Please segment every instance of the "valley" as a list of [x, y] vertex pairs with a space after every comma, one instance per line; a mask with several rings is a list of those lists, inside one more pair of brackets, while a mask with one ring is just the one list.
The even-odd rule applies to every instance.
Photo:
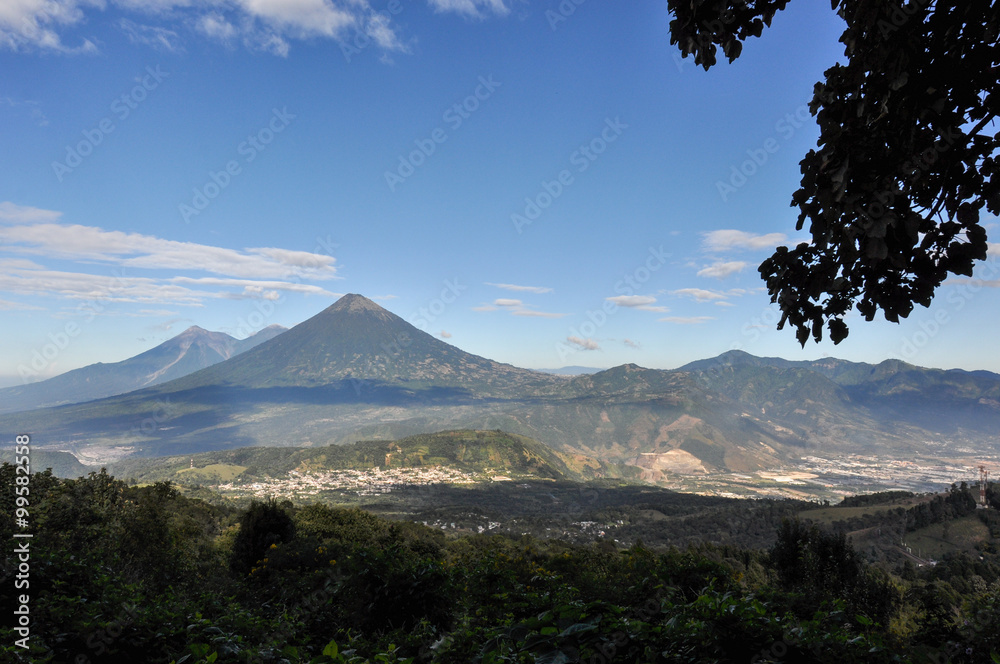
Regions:
[[[398, 440], [440, 431], [495, 430], [531, 439], [569, 465], [579, 464], [579, 480], [625, 478], [677, 491], [714, 496], [835, 500], [858, 493], [900, 488], [919, 492], [940, 490], [959, 478], [968, 478], [979, 463], [996, 464], [1000, 458], [1000, 374], [925, 369], [893, 360], [871, 365], [832, 359], [795, 362], [732, 351], [671, 370], [646, 369], [632, 363], [588, 374], [575, 369], [566, 375], [531, 371], [472, 355], [425, 333], [361, 295], [350, 294], [289, 331], [271, 328], [237, 348], [223, 336], [192, 329], [153, 351], [120, 364], [126, 375], [135, 376], [134, 365], [161, 377], [177, 362], [174, 349], [195, 349], [206, 343], [231, 354], [159, 385], [87, 402], [0, 414], [0, 431], [31, 431], [39, 452], [69, 454], [86, 467], [114, 466], [164, 457], [192, 457], [243, 448], [284, 446], [304, 450], [343, 446], [366, 440]], [[273, 483], [294, 484], [288, 471], [218, 479], [222, 491], [246, 494], [293, 491]], [[41, 404], [58, 399], [64, 383], [56, 379], [33, 385]], [[346, 476], [313, 477], [311, 469], [299, 469], [298, 483], [349, 482]], [[195, 468], [177, 482], [208, 477]], [[411, 485], [435, 483], [418, 473]], [[471, 475], [475, 482], [503, 474]]]

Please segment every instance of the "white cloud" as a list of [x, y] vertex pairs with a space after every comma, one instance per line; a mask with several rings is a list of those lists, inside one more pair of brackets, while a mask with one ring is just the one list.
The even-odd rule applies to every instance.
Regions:
[[354, 25], [359, 18], [350, 5], [367, 8], [367, 3], [353, 2], [343, 6], [339, 6], [329, 0], [235, 0], [237, 4], [249, 15], [300, 38], [316, 36], [337, 37], [345, 29]]
[[600, 348], [598, 343], [594, 340], [590, 338], [585, 339], [574, 336], [567, 337], [567, 341], [581, 350], [599, 350]]
[[15, 270], [0, 272], [0, 291], [32, 296], [50, 296], [73, 300], [83, 300], [97, 302], [137, 302], [181, 304], [199, 306], [208, 294], [150, 278], [125, 276], [108, 273], [99, 275], [85, 273], [48, 270]]
[[658, 306], [651, 306], [658, 300], [654, 297], [650, 296], [628, 295], [607, 297], [606, 300], [610, 301], [619, 306], [647, 311], [662, 313], [669, 311], [668, 307]]
[[386, 51], [383, 55], [385, 64], [392, 64], [391, 58], [388, 57], [388, 52], [392, 51], [409, 52], [409, 48], [402, 44], [391, 24], [387, 15], [383, 13], [369, 13], [364, 22], [364, 31], [375, 43]]
[[0, 221], [16, 223], [17, 224], [27, 224], [41, 222], [57, 222], [62, 215], [61, 212], [46, 210], [38, 208], [24, 206], [20, 206], [10, 202], [0, 202]]
[[[179, 242], [142, 234], [103, 230], [95, 227], [57, 223], [61, 213], [16, 205], [0, 202], [0, 219], [9, 224], [0, 226], [0, 250], [21, 256], [0, 256], [0, 290], [25, 295], [102, 302], [143, 302], [197, 306], [212, 298], [277, 300], [285, 292], [331, 297], [335, 294], [310, 282], [337, 279], [336, 259], [328, 255], [271, 247], [240, 250], [188, 242]], [[23, 255], [75, 261], [80, 267], [68, 270], [53, 270]], [[147, 276], [140, 273], [144, 270], [167, 270], [170, 276]], [[208, 272], [215, 276], [197, 276]]]
[[479, 10], [484, 9], [496, 15], [505, 15], [509, 13], [509, 8], [504, 4], [503, 0], [428, 0], [430, 6], [439, 12], [453, 12], [474, 18], [484, 18], [484, 14]]
[[1000, 279], [989, 280], [977, 279], [949, 279], [944, 282], [944, 285], [951, 285], [972, 286], [977, 289], [983, 287], [996, 288], [1000, 288]]
[[9, 270], [13, 269], [28, 270], [42, 270], [47, 269], [42, 265], [32, 260], [17, 258], [0, 258], [0, 270]]
[[[260, 298], [264, 292], [282, 291], [329, 297], [334, 297], [339, 295], [315, 285], [291, 282], [277, 281], [264, 281], [207, 277], [202, 278], [180, 277], [174, 277], [166, 280], [166, 282], [194, 286], [221, 286], [242, 288], [242, 294], [227, 293], [226, 297], [233, 299]], [[277, 294], [263, 299], [277, 299]]]
[[37, 310], [41, 310], [43, 308], [32, 305], [4, 300], [0, 299], [0, 311], [24, 310], [26, 311]]
[[748, 264], [742, 261], [731, 261], [729, 262], [717, 262], [711, 265], [705, 267], [697, 272], [697, 276], [702, 277], [708, 277], [721, 279], [731, 275], [742, 271]]
[[0, 291], [35, 297], [52, 297], [101, 303], [147, 303], [198, 306], [211, 299], [253, 299], [276, 300], [285, 292], [332, 297], [340, 295], [314, 285], [279, 281], [256, 281], [233, 279], [176, 277], [164, 279], [128, 275], [124, 272], [99, 274], [41, 269], [12, 268], [6, 267], [0, 274]]
[[627, 295], [623, 295], [619, 296], [607, 297], [606, 300], [613, 302], [618, 305], [625, 307], [636, 307], [651, 304], [656, 302], [656, 298], [651, 296]]
[[36, 48], [44, 50], [66, 53], [96, 53], [96, 47], [91, 41], [84, 39], [78, 47], [65, 46], [56, 29], [80, 23], [84, 18], [83, 7], [96, 7], [103, 8], [103, 0], [4, 0], [0, 5], [0, 48], [6, 48], [13, 51], [22, 51]]
[[528, 292], [538, 294], [542, 294], [552, 292], [553, 288], [545, 287], [525, 286], [508, 284], [484, 282], [488, 285], [507, 290], [523, 292]]
[[666, 317], [658, 319], [660, 321], [686, 325], [701, 324], [714, 319], [714, 317], [706, 316], [696, 316], [694, 317]]
[[203, 271], [232, 277], [289, 279], [295, 277], [317, 280], [337, 278], [334, 258], [327, 255], [273, 248], [254, 248], [239, 250], [187, 242], [168, 240], [146, 235], [104, 230], [96, 227], [47, 223], [0, 228], [5, 250], [18, 253], [74, 260], [99, 261], [131, 268]]
[[181, 39], [177, 32], [164, 28], [136, 23], [128, 19], [121, 19], [118, 24], [128, 37], [129, 41], [133, 44], [143, 45], [168, 52], [179, 53], [184, 51]]
[[500, 310], [508, 311], [512, 315], [522, 317], [551, 318], [560, 318], [569, 314], [561, 313], [551, 313], [532, 310], [529, 305], [525, 305], [523, 301], [518, 299], [498, 298], [491, 304], [483, 304], [472, 308], [473, 311], [482, 312], [488, 312]]
[[555, 313], [535, 311], [526, 309], [520, 309], [511, 312], [512, 315], [524, 317], [553, 318], [561, 318], [569, 314], [559, 313]]
[[522, 307], [524, 303], [520, 300], [516, 299], [509, 299], [501, 298], [495, 300], [493, 304], [498, 307]]
[[699, 302], [704, 302], [716, 300], [723, 300], [727, 298], [727, 294], [717, 291], [694, 288], [685, 288], [672, 291], [671, 294], [689, 297]]
[[641, 343], [626, 338], [623, 342], [628, 347], [636, 349], [641, 349]]
[[703, 248], [709, 251], [754, 250], [767, 248], [772, 249], [786, 240], [786, 235], [782, 233], [772, 233], [760, 235], [733, 229], [725, 229], [704, 233]]
[[198, 18], [195, 23], [196, 29], [209, 37], [230, 45], [230, 43], [239, 33], [238, 29], [219, 13], [211, 12], [203, 15]]
[[171, 310], [159, 309], [141, 309], [137, 312], [134, 312], [128, 315], [137, 317], [142, 316], [158, 317], [169, 316], [177, 316], [177, 312]]
[[[86, 39], [77, 47], [65, 46], [59, 32], [87, 22], [89, 15], [113, 6], [122, 11], [139, 13], [157, 19], [160, 25], [139, 24], [129, 18], [120, 19], [119, 25], [133, 43], [171, 51], [181, 50], [182, 39], [177, 30], [184, 28], [230, 45], [238, 39], [248, 48], [284, 56], [290, 51], [290, 40], [325, 38], [345, 43], [357, 33], [364, 33], [383, 51], [408, 51], [399, 39], [386, 11], [377, 11], [368, 0], [6, 0], [0, 4], [0, 49], [19, 51], [35, 49], [66, 53], [97, 52], [96, 46]], [[495, 15], [507, 12], [501, 0], [452, 0], [432, 3], [437, 11], [453, 11], [481, 18], [480, 8], [491, 9]]]
[[446, 331], [442, 330], [439, 334], [440, 338], [448, 339], [452, 338], [452, 334]]
[[717, 306], [726, 307], [736, 306], [728, 301], [730, 298], [739, 297], [753, 293], [755, 289], [736, 288], [723, 291], [697, 288], [684, 288], [670, 291], [670, 295], [689, 298], [699, 303], [705, 303], [710, 302]]

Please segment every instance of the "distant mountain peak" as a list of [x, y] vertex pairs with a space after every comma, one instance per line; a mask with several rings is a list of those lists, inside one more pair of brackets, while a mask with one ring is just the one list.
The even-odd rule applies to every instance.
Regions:
[[361, 295], [350, 293], [343, 296], [326, 310], [331, 313], [339, 312], [354, 313], [371, 312], [382, 313], [386, 311], [385, 309], [373, 301]]
[[179, 334], [140, 354], [119, 362], [94, 364], [27, 386], [17, 386], [0, 390], [0, 413], [12, 412], [98, 399], [152, 386], [182, 377], [236, 356], [282, 334], [286, 329], [279, 325], [271, 325], [246, 339], [238, 340], [226, 333], [207, 330], [197, 325], [192, 325]]
[[202, 334], [210, 332], [197, 325], [192, 325], [180, 334], [185, 335]]

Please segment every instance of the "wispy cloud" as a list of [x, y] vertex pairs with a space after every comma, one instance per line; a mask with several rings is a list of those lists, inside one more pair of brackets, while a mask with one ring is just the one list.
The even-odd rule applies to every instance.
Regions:
[[509, 13], [509, 9], [502, 0], [429, 0], [429, 5], [439, 12], [452, 12], [464, 15], [471, 18], [483, 18], [488, 14], [503, 16]]
[[448, 339], [452, 338], [453, 335], [449, 332], [442, 330], [439, 334], [440, 338]]
[[591, 338], [582, 338], [574, 336], [569, 336], [566, 341], [581, 350], [591, 351], [600, 349], [598, 342]]
[[[35, 297], [41, 296], [72, 300], [91, 300], [201, 306], [206, 299], [279, 299], [281, 292], [330, 296], [337, 295], [311, 282], [337, 279], [336, 259], [329, 255], [272, 247], [235, 249], [195, 243], [174, 241], [143, 234], [104, 230], [96, 227], [58, 223], [61, 213], [0, 202], [0, 251], [9, 255], [0, 257], [0, 290]], [[54, 259], [73, 261], [73, 269], [52, 269], [40, 262]], [[159, 276], [151, 271], [168, 271], [173, 276]]]
[[36, 306], [18, 302], [14, 302], [0, 299], [0, 310], [7, 311], [22, 310], [26, 311], [37, 310], [42, 310], [42, 308]]
[[128, 19], [121, 19], [117, 24], [125, 33], [132, 44], [143, 45], [158, 50], [174, 53], [180, 53], [184, 51], [182, 40], [177, 32], [165, 28], [140, 24]]
[[668, 307], [660, 306], [652, 306], [657, 302], [657, 298], [650, 296], [628, 295], [607, 297], [606, 300], [614, 303], [619, 306], [641, 310], [662, 313], [669, 311]]
[[[226, 295], [238, 299], [254, 299], [262, 297], [265, 291], [283, 291], [332, 297], [341, 295], [312, 284], [280, 281], [268, 281], [206, 277], [201, 278], [181, 277], [175, 277], [167, 280], [168, 282], [196, 286], [225, 286], [242, 288], [243, 296]], [[277, 296], [263, 298], [266, 299], [277, 299]]]
[[0, 107], [21, 108], [25, 108], [33, 121], [40, 127], [44, 127], [49, 125], [49, 121], [42, 110], [38, 101], [30, 100], [20, 100], [9, 97], [2, 97], [0, 100]]
[[566, 316], [569, 314], [561, 313], [544, 312], [526, 309], [511, 311], [512, 315], [523, 317], [550, 318], [561, 318]]
[[726, 229], [707, 232], [703, 234], [703, 248], [708, 251], [719, 252], [738, 250], [749, 250], [772, 249], [786, 240], [787, 236], [782, 233], [772, 233], [760, 235], [733, 229]]
[[46, 210], [38, 208], [18, 205], [11, 202], [0, 202], [0, 222], [22, 224], [26, 224], [42, 222], [56, 222], [61, 218], [62, 214], [61, 212]]
[[520, 300], [516, 299], [507, 299], [501, 298], [495, 300], [493, 304], [497, 307], [522, 307], [524, 303]]
[[528, 292], [538, 294], [543, 294], [552, 292], [553, 288], [546, 287], [524, 286], [511, 284], [495, 283], [486, 282], [487, 285], [507, 290], [522, 292]]
[[736, 288], [725, 290], [716, 290], [697, 288], [683, 288], [674, 290], [669, 292], [672, 296], [687, 298], [699, 303], [712, 303], [717, 306], [730, 307], [735, 305], [728, 300], [746, 295], [761, 289], [754, 289]]
[[716, 300], [724, 300], [729, 297], [726, 293], [719, 291], [714, 291], [705, 289], [693, 288], [685, 288], [671, 291], [671, 294], [681, 296], [688, 297], [699, 302], [704, 302]]
[[701, 324], [715, 319], [714, 317], [706, 316], [696, 316], [694, 317], [665, 317], [658, 319], [659, 321], [685, 325]]
[[697, 276], [721, 279], [740, 272], [747, 267], [748, 263], [741, 261], [731, 261], [727, 262], [717, 262], [703, 268], [697, 272]]
[[498, 298], [491, 304], [483, 304], [472, 308], [473, 311], [482, 312], [488, 312], [500, 310], [508, 311], [512, 315], [522, 317], [547, 318], [561, 318], [569, 314], [538, 311], [525, 304], [521, 299]]
[[105, 230], [96, 227], [41, 222], [0, 228], [0, 235], [8, 252], [80, 261], [97, 261], [128, 268], [147, 269], [192, 270], [243, 278], [287, 278], [297, 277], [319, 280], [336, 278], [335, 258], [329, 255], [267, 247], [238, 250], [195, 243], [174, 241], [141, 234]]

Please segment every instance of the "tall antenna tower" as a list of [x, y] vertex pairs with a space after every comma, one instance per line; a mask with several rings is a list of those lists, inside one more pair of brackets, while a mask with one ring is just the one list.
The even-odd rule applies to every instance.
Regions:
[[986, 490], [989, 474], [988, 470], [986, 469], [985, 465], [981, 465], [978, 467], [980, 474], [980, 480], [979, 484], [980, 492], [980, 507], [987, 508], [986, 494]]

